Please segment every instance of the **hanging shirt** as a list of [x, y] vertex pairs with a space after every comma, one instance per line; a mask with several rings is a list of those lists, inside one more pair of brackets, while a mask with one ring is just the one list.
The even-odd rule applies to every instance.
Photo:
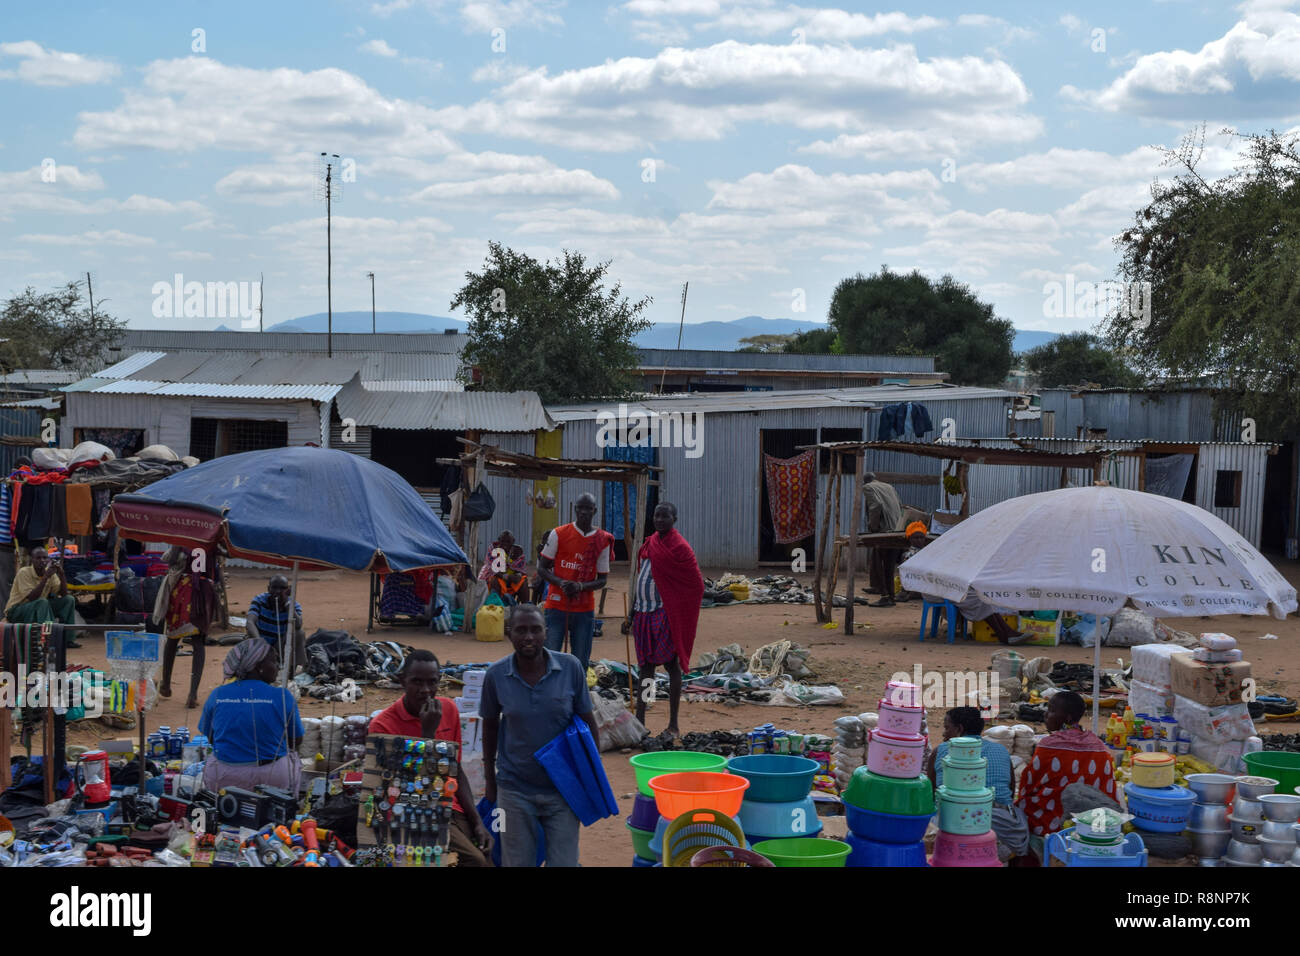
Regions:
[[13, 537], [11, 529], [11, 510], [12, 494], [10, 484], [0, 485], [0, 545], [11, 546], [13, 541]]
[[639, 613], [651, 613], [657, 610], [663, 605], [651, 571], [651, 561], [647, 558], [642, 558], [635, 585], [635, 595], [633, 610]]
[[[555, 528], [548, 537], [541, 556], [554, 560], [553, 573], [561, 579], [583, 583], [596, 581], [598, 574], [608, 574], [613, 537], [608, 532], [595, 527], [588, 533], [584, 533], [573, 523]], [[561, 588], [549, 588], [545, 608], [575, 612], [595, 611], [595, 591], [587, 590], [570, 599]]]

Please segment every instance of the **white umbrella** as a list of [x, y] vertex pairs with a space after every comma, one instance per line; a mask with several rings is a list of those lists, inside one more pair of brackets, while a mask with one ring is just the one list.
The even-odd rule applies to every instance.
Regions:
[[[1026, 610], [1063, 610], [1111, 615], [1130, 602], [1139, 609], [1160, 617], [1267, 613], [1281, 620], [1297, 609], [1297, 590], [1253, 547], [1224, 521], [1201, 508], [1163, 496], [1106, 486], [1054, 490], [1007, 500], [975, 514], [952, 528], [900, 566], [900, 578], [905, 588], [951, 601], [962, 601], [971, 589], [991, 605]], [[1097, 641], [1094, 680], [1094, 731], [1097, 726], [1101, 641]]]

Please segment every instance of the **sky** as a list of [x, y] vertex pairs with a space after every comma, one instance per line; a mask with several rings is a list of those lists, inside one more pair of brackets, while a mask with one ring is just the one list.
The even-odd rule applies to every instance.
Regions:
[[92, 275], [96, 302], [134, 327], [197, 329], [240, 325], [213, 313], [224, 302], [194, 299], [189, 318], [173, 283], [250, 283], [261, 278], [266, 325], [326, 309], [326, 224], [318, 157], [335, 154], [341, 197], [332, 207], [333, 309], [369, 309], [372, 271], [378, 309], [447, 315], [466, 271], [480, 269], [492, 240], [545, 260], [570, 249], [604, 262], [630, 298], [652, 297], [648, 318], [676, 323], [682, 283], [690, 282], [687, 323], [755, 315], [823, 321], [837, 281], [888, 267], [956, 277], [1020, 328], [1061, 332], [1095, 327], [1098, 318], [1048, 287], [1115, 277], [1115, 238], [1149, 196], [1152, 181], [1174, 175], [1162, 152], [1205, 123], [1202, 176], [1228, 174], [1242, 155], [1240, 133], [1295, 129], [1300, 116], [1300, 0], [1063, 3], [933, 2], [896, 7], [798, 5], [767, 0], [421, 0], [224, 3], [4, 5], [0, 28], [0, 298]]

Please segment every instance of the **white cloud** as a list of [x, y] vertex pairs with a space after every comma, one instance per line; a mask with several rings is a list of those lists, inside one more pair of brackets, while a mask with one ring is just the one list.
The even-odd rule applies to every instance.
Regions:
[[[983, 214], [965, 210], [957, 210], [941, 216], [934, 216], [924, 223], [925, 236], [919, 243], [885, 248], [884, 255], [891, 263], [900, 258], [914, 259], [930, 268], [952, 273], [960, 278], [983, 277], [995, 269], [1002, 268], [1007, 260], [1057, 258], [1060, 254], [1053, 244], [1061, 234], [1054, 216], [999, 208]], [[912, 224], [922, 225], [919, 215]]]
[[1071, 13], [1066, 13], [1061, 15], [1058, 22], [1070, 32], [1073, 33], [1082, 29], [1084, 25], [1082, 20], [1078, 17]]
[[157, 241], [151, 237], [136, 235], [113, 229], [104, 231], [89, 231], [74, 235], [30, 234], [18, 237], [18, 241], [31, 243], [86, 246], [118, 246], [129, 247], [154, 245]]
[[454, 4], [444, 0], [390, 0], [383, 3], [372, 3], [369, 8], [372, 14], [385, 18], [418, 5], [435, 14], [445, 14], [451, 6], [458, 8], [459, 17], [466, 32], [489, 32], [496, 28], [507, 28], [520, 25], [532, 27], [561, 27], [564, 21], [558, 12], [564, 5], [562, 0], [458, 0]]
[[502, 57], [498, 56], [489, 60], [475, 70], [471, 75], [471, 79], [475, 82], [485, 82], [494, 83], [507, 82], [527, 73], [529, 68], [521, 64], [511, 62]]
[[48, 49], [33, 41], [0, 43], [0, 57], [15, 57], [21, 61], [14, 72], [4, 73], [0, 76], [16, 77], [23, 82], [41, 86], [71, 86], [103, 83], [113, 78], [120, 72], [117, 66], [107, 61], [83, 56], [79, 54]]
[[347, 155], [372, 155], [385, 152], [413, 155], [441, 154], [453, 148], [451, 139], [435, 127], [433, 110], [404, 100], [385, 97], [354, 75], [334, 67], [308, 72], [285, 68], [264, 70], [226, 65], [208, 56], [154, 62], [144, 69], [144, 88], [127, 90], [120, 106], [104, 112], [81, 112], [73, 141], [81, 148], [128, 146], [183, 152], [213, 149], [317, 153], [324, 141]]
[[267, 205], [280, 205], [296, 201], [303, 202], [312, 202], [316, 179], [313, 168], [307, 163], [305, 157], [299, 157], [296, 161], [288, 160], [279, 164], [248, 166], [237, 168], [220, 179], [215, 186], [216, 191], [226, 198], [242, 202], [251, 202]]
[[[820, 174], [805, 166], [786, 164], [769, 173], [751, 173], [734, 182], [709, 182], [713, 195], [708, 204], [709, 209], [760, 211], [852, 207], [882, 211], [941, 207], [944, 201], [937, 195], [941, 183], [930, 170], [913, 170], [884, 173], [847, 174], [843, 173]], [[891, 190], [906, 190], [920, 193], [905, 200], [891, 195]]]
[[106, 187], [99, 172], [91, 171], [84, 172], [74, 165], [61, 165], [56, 162], [49, 170], [55, 181], [48, 183], [42, 179], [47, 170], [40, 165], [24, 170], [12, 172], [0, 172], [0, 194], [17, 190], [36, 189], [43, 189], [48, 192], [65, 189], [80, 190], [99, 190]]
[[591, 200], [616, 200], [620, 195], [616, 187], [586, 170], [551, 169], [542, 172], [506, 173], [459, 182], [443, 182], [430, 185], [408, 197], [413, 201], [435, 201], [480, 199], [488, 197], [560, 197]]
[[1102, 90], [1086, 91], [1067, 84], [1059, 91], [1065, 99], [1099, 110], [1181, 121], [1208, 117], [1235, 119], [1263, 116], [1297, 116], [1300, 110], [1300, 16], [1288, 9], [1290, 3], [1246, 3], [1241, 8], [1243, 16], [1223, 37], [1204, 44], [1199, 51], [1175, 50], [1142, 55], [1128, 71]]
[[399, 56], [399, 52], [382, 39], [378, 38], [368, 41], [357, 48], [363, 52], [387, 58], [395, 58]]
[[572, 148], [611, 151], [648, 148], [661, 139], [720, 141], [745, 122], [858, 132], [880, 125], [931, 126], [956, 113], [1009, 111], [1026, 104], [1029, 94], [1022, 80], [1008, 64], [973, 57], [920, 59], [911, 45], [876, 50], [837, 46], [745, 44], [729, 40], [702, 49], [665, 49], [652, 58], [627, 57], [550, 76], [545, 68], [535, 69], [495, 91], [492, 97], [467, 106], [454, 106], [435, 111], [436, 120], [448, 130], [527, 137]]
[[900, 12], [865, 14], [830, 8], [810, 8], [791, 6], [784, 9], [758, 9], [750, 5], [734, 4], [710, 22], [699, 25], [699, 29], [724, 31], [731, 35], [738, 33], [753, 35], [791, 34], [795, 30], [802, 31], [804, 40], [824, 40], [836, 43], [894, 33], [910, 34], [938, 29], [946, 25], [946, 21], [930, 16], [913, 17]]
[[860, 158], [869, 160], [906, 157], [923, 158], [958, 156], [971, 149], [987, 143], [1003, 144], [1025, 142], [1041, 136], [1045, 130], [1042, 120], [1032, 114], [969, 112], [942, 117], [940, 124], [932, 127], [911, 129], [883, 126], [860, 134], [842, 134], [829, 141], [821, 140], [799, 147], [796, 152], [840, 158]]

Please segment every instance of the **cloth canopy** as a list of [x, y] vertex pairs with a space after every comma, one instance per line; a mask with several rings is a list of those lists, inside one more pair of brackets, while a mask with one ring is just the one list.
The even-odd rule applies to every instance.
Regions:
[[117, 527], [122, 537], [188, 546], [224, 544], [230, 557], [313, 570], [399, 571], [467, 564], [469, 560], [427, 504], [401, 476], [376, 462], [341, 451], [304, 446], [261, 450], [214, 459], [157, 482], [139, 492], [116, 496], [103, 526]]

